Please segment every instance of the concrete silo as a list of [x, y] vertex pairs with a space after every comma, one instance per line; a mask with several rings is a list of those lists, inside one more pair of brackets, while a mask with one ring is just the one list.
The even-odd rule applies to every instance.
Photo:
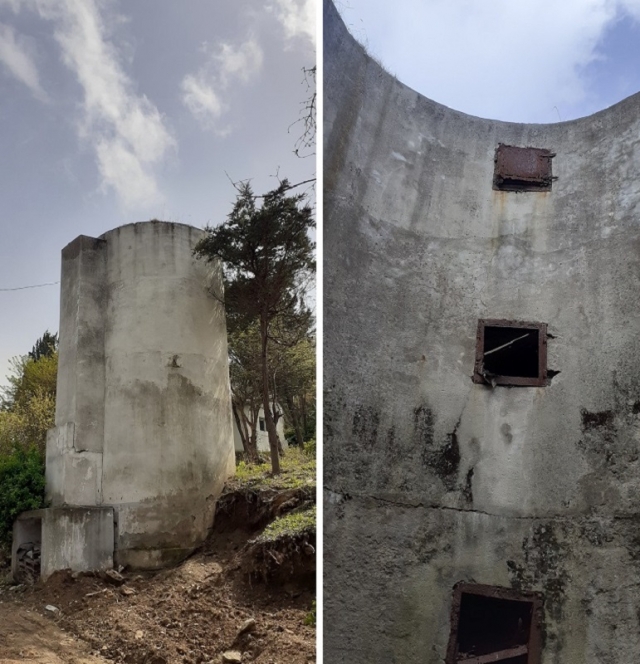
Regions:
[[155, 568], [184, 557], [203, 541], [212, 525], [215, 505], [226, 478], [234, 472], [234, 459], [225, 319], [220, 271], [194, 258], [191, 251], [204, 232], [182, 224], [153, 221], [122, 226], [95, 238], [80, 236], [62, 250], [60, 342], [56, 424], [47, 439], [46, 490], [51, 508], [23, 515], [16, 524], [14, 548], [41, 529], [42, 576], [61, 568], [85, 569], [119, 564], [139, 568]]

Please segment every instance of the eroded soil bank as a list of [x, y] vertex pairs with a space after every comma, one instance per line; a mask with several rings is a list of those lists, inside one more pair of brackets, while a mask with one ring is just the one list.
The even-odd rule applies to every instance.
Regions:
[[225, 657], [241, 657], [237, 661], [264, 664], [308, 664], [315, 661], [315, 627], [306, 624], [315, 594], [315, 528], [304, 527], [299, 533], [286, 530], [261, 543], [260, 537], [275, 519], [307, 509], [315, 502], [315, 487], [310, 482], [295, 488], [232, 485], [221, 501], [214, 529], [203, 549], [177, 567], [152, 574], [122, 571], [121, 575], [56, 573], [46, 582], [28, 586], [0, 585], [0, 664], [104, 664], [111, 661], [121, 664], [198, 664], [225, 661]]

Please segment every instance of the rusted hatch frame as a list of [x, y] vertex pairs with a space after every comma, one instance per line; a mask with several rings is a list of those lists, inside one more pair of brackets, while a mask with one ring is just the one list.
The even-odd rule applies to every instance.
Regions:
[[554, 178], [552, 174], [552, 158], [556, 155], [551, 150], [531, 147], [521, 147], [499, 144], [496, 150], [494, 160], [495, 164], [493, 186], [494, 190], [509, 191], [550, 191]]
[[[527, 655], [527, 664], [540, 664], [541, 656], [541, 636], [543, 601], [542, 594], [537, 592], [521, 591], [510, 588], [471, 583], [460, 582], [454, 585], [451, 612], [451, 631], [445, 660], [445, 664], [486, 664], [524, 655]], [[528, 641], [526, 645], [518, 646], [471, 658], [465, 657], [460, 658], [458, 651], [458, 633], [462, 598], [463, 594], [477, 595], [490, 598], [521, 602], [531, 603], [531, 621]]]
[[538, 377], [503, 376], [497, 375], [493, 377], [496, 385], [513, 386], [526, 386], [541, 387], [548, 384], [547, 367], [547, 323], [516, 321], [502, 319], [479, 319], [476, 338], [476, 352], [473, 379], [473, 383], [488, 384], [484, 374], [484, 359], [485, 327], [498, 327], [519, 328], [525, 330], [538, 330]]
[[476, 657], [465, 659], [457, 659], [458, 664], [489, 664], [493, 662], [502, 661], [506, 659], [510, 659], [528, 654], [528, 645], [519, 646], [499, 651]]

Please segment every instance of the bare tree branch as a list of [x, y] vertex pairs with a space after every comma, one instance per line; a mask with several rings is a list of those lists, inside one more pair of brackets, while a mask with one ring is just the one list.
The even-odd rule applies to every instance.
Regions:
[[302, 125], [302, 132], [300, 136], [296, 141], [294, 147], [294, 154], [301, 158], [307, 158], [315, 155], [316, 133], [317, 91], [316, 93], [316, 66], [309, 68], [303, 67], [303, 83], [306, 87], [307, 96], [303, 102], [301, 102], [302, 107], [299, 118], [289, 126], [289, 133], [294, 126]]

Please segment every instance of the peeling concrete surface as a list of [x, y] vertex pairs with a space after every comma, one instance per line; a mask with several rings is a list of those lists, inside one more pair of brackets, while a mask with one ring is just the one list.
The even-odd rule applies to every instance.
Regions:
[[[640, 568], [638, 564], [640, 461], [640, 95], [587, 118], [553, 125], [526, 125], [473, 118], [426, 99], [382, 70], [348, 33], [330, 0], [324, 6], [324, 168], [324, 338], [325, 606], [325, 657], [331, 662], [442, 662], [446, 651], [453, 584], [464, 581], [521, 588], [545, 593], [543, 663], [633, 662], [640, 653]], [[490, 387], [472, 383], [477, 322], [485, 317], [548, 323], [548, 367], [553, 378], [547, 387]], [[548, 149], [554, 153], [552, 191], [520, 193], [493, 191], [494, 154], [499, 143]]]

